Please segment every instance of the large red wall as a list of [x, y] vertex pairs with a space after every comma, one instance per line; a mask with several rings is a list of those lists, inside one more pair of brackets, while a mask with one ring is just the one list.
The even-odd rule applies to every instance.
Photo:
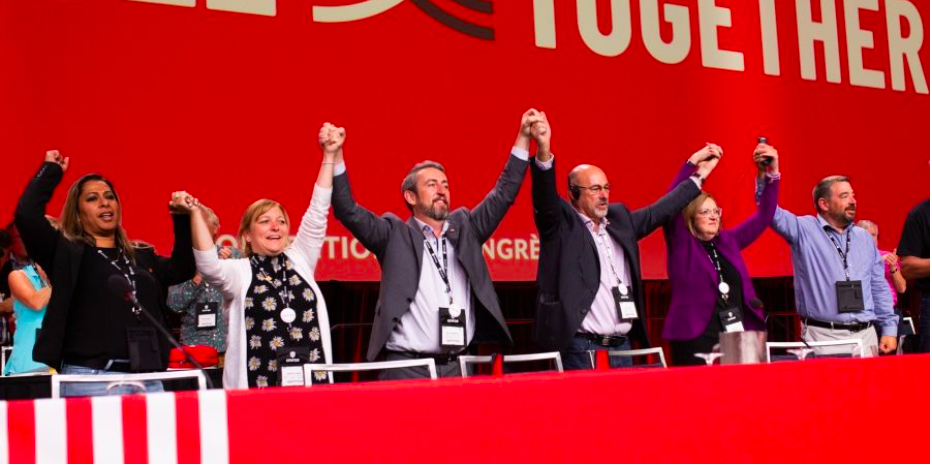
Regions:
[[[102, 172], [114, 181], [122, 197], [129, 236], [150, 241], [167, 254], [172, 240], [165, 205], [172, 190], [187, 189], [217, 210], [225, 233], [234, 233], [244, 207], [261, 196], [281, 200], [295, 217], [306, 209], [320, 158], [315, 135], [324, 120], [347, 127], [346, 158], [359, 202], [377, 212], [406, 213], [398, 186], [411, 164], [430, 157], [448, 166], [454, 206], [476, 204], [492, 185], [510, 150], [522, 112], [532, 106], [546, 111], [553, 125], [558, 177], [582, 161], [603, 166], [615, 188], [611, 198], [639, 207], [660, 196], [680, 163], [708, 140], [724, 146], [726, 158], [705, 187], [719, 198], [728, 225], [739, 222], [754, 209], [752, 151], [757, 134], [767, 135], [780, 152], [783, 178], [781, 205], [796, 213], [811, 213], [811, 187], [823, 176], [840, 173], [851, 176], [859, 201], [859, 216], [879, 223], [882, 247], [894, 248], [906, 212], [929, 193], [928, 1], [852, 1], [715, 0], [714, 5], [730, 10], [731, 27], [717, 28], [718, 48], [743, 53], [743, 70], [716, 69], [701, 46], [699, 9], [713, 1], [660, 1], [662, 40], [682, 37], [663, 18], [663, 11], [688, 12], [690, 45], [683, 61], [662, 64], [646, 47], [640, 11], [656, 1], [596, 1], [600, 30], [606, 35], [614, 29], [609, 14], [630, 3], [631, 41], [621, 54], [586, 45], [576, 12], [594, 0], [497, 0], [491, 13], [476, 12], [451, 0], [409, 0], [369, 19], [328, 24], [320, 7], [353, 4], [354, 0], [267, 0], [275, 15], [221, 11], [223, 0], [190, 0], [191, 7], [126, 0], [5, 0], [0, 3], [0, 200], [0, 223], [10, 220], [19, 193], [50, 147], [72, 158], [65, 184], [90, 171]], [[537, 264], [531, 257], [507, 257], [516, 242], [534, 251], [529, 180], [495, 236], [494, 278], [501, 280], [532, 280]], [[816, 22], [836, 19], [839, 63], [837, 79], [828, 75], [823, 44], [815, 44], [816, 77], [804, 80], [800, 58], [798, 6], [810, 9]], [[380, 275], [374, 259], [342, 258], [352, 238], [331, 216], [332, 253], [327, 245], [317, 279], [374, 280]], [[904, 35], [919, 34], [922, 76], [914, 76], [907, 65], [890, 65], [888, 11], [911, 10], [921, 22], [895, 17]], [[754, 275], [791, 275], [788, 247], [769, 231], [744, 254]], [[864, 67], [880, 71], [880, 88], [865, 86], [850, 62], [845, 7], [867, 4], [859, 13], [860, 29], [872, 35], [873, 47], [862, 50]], [[641, 243], [646, 277], [665, 276], [663, 238], [657, 233]], [[494, 39], [474, 37], [437, 22], [427, 11], [442, 11], [494, 31]], [[762, 33], [759, 5], [775, 4], [777, 41]], [[764, 46], [779, 48], [779, 74], [764, 72]], [[553, 2], [554, 40], [534, 38], [547, 29], [544, 11]], [[906, 68], [902, 86], [894, 90], [891, 68]], [[59, 213], [65, 187], [54, 198], [49, 213]]]

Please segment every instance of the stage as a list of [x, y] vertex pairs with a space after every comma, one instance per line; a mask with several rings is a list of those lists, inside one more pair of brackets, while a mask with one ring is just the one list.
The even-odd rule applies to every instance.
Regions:
[[820, 360], [762, 365], [529, 374], [459, 380], [366, 383], [294, 389], [181, 392], [141, 396], [0, 402], [0, 456], [0, 462], [247, 462], [251, 463], [438, 462], [474, 463], [491, 462], [772, 462], [929, 463], [929, 355], [855, 360]]

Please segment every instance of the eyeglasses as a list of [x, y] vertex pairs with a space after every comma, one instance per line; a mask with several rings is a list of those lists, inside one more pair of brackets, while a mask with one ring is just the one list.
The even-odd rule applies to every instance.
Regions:
[[604, 185], [594, 185], [586, 187], [583, 186], [573, 185], [572, 186], [577, 189], [583, 189], [587, 190], [591, 193], [597, 195], [602, 193], [603, 191], [607, 193], [611, 190], [611, 183], [607, 183]]
[[696, 216], [705, 217], [709, 217], [713, 215], [713, 214], [717, 217], [721, 217], [723, 210], [720, 208], [710, 209], [706, 208], [698, 211]]

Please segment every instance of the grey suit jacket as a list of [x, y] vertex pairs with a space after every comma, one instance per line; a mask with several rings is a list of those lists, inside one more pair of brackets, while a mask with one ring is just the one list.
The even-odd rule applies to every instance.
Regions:
[[[409, 309], [418, 287], [423, 259], [424, 237], [413, 217], [405, 221], [390, 212], [380, 217], [357, 204], [351, 191], [347, 173], [334, 177], [332, 201], [335, 217], [369, 250], [375, 255], [382, 269], [381, 286], [367, 356], [370, 361], [376, 359], [386, 344], [394, 328]], [[447, 238], [456, 249], [456, 258], [466, 273], [471, 289], [472, 308], [476, 317], [476, 333], [472, 341], [512, 343], [482, 252], [482, 245], [493, 233], [515, 200], [527, 172], [528, 162], [511, 155], [493, 190], [473, 209], [462, 207], [451, 212], [447, 220], [449, 224]]]

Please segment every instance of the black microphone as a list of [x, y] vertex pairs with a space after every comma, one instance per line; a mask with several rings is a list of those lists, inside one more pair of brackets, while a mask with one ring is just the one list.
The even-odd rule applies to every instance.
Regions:
[[[773, 161], [772, 157], [764, 157], [761, 162], [762, 165], [766, 167], [770, 165]], [[758, 139], [758, 144], [768, 144], [768, 140], [767, 137], [763, 136], [758, 136], [757, 141]]]
[[113, 274], [108, 279], [108, 285], [111, 291], [119, 298], [131, 303], [137, 308], [146, 316], [156, 329], [158, 329], [169, 342], [183, 354], [188, 361], [203, 373], [208, 389], [214, 389], [210, 376], [199, 363], [184, 350], [183, 346], [178, 343], [167, 329], [149, 313], [147, 309], [139, 302], [135, 294], [135, 291], [127, 278], [118, 274]]

